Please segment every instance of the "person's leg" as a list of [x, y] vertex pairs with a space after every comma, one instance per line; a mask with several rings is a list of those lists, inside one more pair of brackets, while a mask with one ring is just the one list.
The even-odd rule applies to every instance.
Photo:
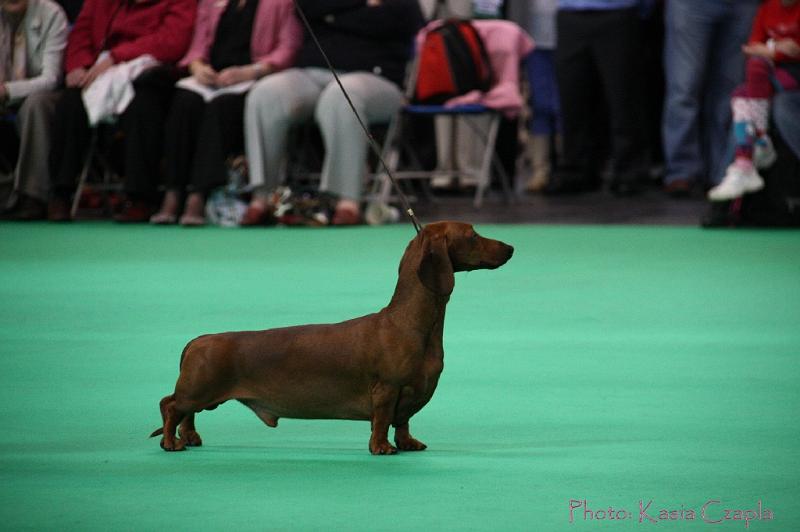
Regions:
[[281, 168], [285, 159], [287, 136], [291, 126], [309, 119], [313, 116], [314, 107], [323, 87], [316, 83], [306, 70], [295, 68], [266, 76], [251, 89], [246, 98], [244, 120], [245, 149], [249, 167], [250, 184], [256, 187], [274, 188], [282, 183]]
[[226, 160], [229, 155], [242, 150], [244, 143], [243, 122], [244, 108], [246, 93], [222, 95], [208, 102], [198, 129], [197, 145], [202, 148], [195, 150], [192, 166], [192, 175], [190, 188], [194, 191], [205, 193], [216, 187], [224, 185], [227, 181]]
[[730, 97], [736, 87], [744, 81], [745, 65], [745, 57], [741, 50], [741, 46], [746, 43], [752, 27], [752, 23], [759, 4], [758, 0], [743, 0], [735, 2], [716, 0], [712, 4], [718, 4], [714, 38], [710, 47], [710, 55], [706, 68], [708, 82], [705, 94], [703, 124], [705, 150], [704, 155], [708, 165], [707, 177], [710, 184], [719, 183], [730, 161], [726, 156], [727, 144], [731, 122], [731, 112]]
[[15, 184], [15, 190], [24, 197], [30, 198], [41, 204], [40, 212], [44, 216], [44, 207], [48, 199], [50, 184], [50, 175], [46, 157], [40, 156], [50, 152], [52, 130], [58, 94], [54, 92], [46, 91], [32, 94], [26, 98], [17, 113], [17, 125], [20, 142], [20, 150], [14, 174]]
[[[752, 164], [755, 148], [758, 143], [765, 144], [769, 142], [766, 135], [768, 130], [770, 100], [775, 92], [772, 83], [772, 67], [766, 60], [759, 58], [749, 58], [746, 65], [745, 83], [734, 92], [731, 104], [732, 108], [733, 127], [737, 142], [735, 157], [742, 164]], [[768, 161], [760, 161], [758, 167], [768, 167], [774, 160]]]
[[195, 150], [192, 165], [192, 175], [188, 195], [180, 225], [203, 225], [205, 221], [205, 201], [208, 194], [214, 188], [225, 185], [227, 181], [227, 173], [226, 160], [228, 156], [242, 150], [244, 141], [243, 130], [243, 115], [246, 93], [222, 95], [210, 101], [206, 106], [197, 133], [197, 146], [202, 147]]
[[254, 187], [254, 196], [249, 208], [242, 221], [242, 225], [257, 225], [264, 222], [269, 216], [269, 200], [266, 195], [282, 183], [287, 147], [287, 137], [291, 126], [310, 119], [313, 115], [315, 104], [324, 86], [317, 82], [307, 69], [294, 68], [267, 76], [258, 82], [250, 91], [245, 99], [244, 124], [245, 150], [248, 163], [248, 173], [250, 185]]
[[202, 96], [192, 91], [181, 89], [176, 89], [168, 112], [164, 130], [164, 166], [166, 191], [159, 211], [151, 218], [151, 222], [157, 224], [169, 224], [177, 221], [177, 217], [184, 191], [190, 182], [193, 159], [196, 150], [198, 133], [206, 106]]
[[640, 49], [637, 45], [640, 40], [640, 22], [636, 8], [621, 10], [612, 10], [597, 17], [598, 28], [592, 46], [603, 86], [605, 99], [608, 103], [613, 167], [611, 187], [612, 192], [625, 195], [636, 192], [637, 183], [643, 178], [646, 172], [646, 138], [642, 96], [643, 87]]
[[[8, 109], [0, 109], [0, 183], [3, 189], [11, 189], [14, 183], [14, 170], [16, 166], [20, 149], [20, 142], [17, 121], [13, 111]], [[0, 201], [0, 210], [2, 207], [2, 201]]]
[[91, 131], [88, 121], [88, 116], [83, 102], [81, 88], [67, 88], [57, 96], [51, 140], [51, 150], [48, 158], [51, 183], [48, 207], [48, 219], [52, 221], [67, 221], [71, 220], [70, 207], [70, 200], [75, 188], [77, 179], [85, 161], [91, 137]]
[[[774, 161], [774, 151], [766, 135], [769, 116], [769, 97], [773, 91], [771, 84], [770, 73], [771, 68], [767, 62], [760, 59], [752, 58], [748, 60], [746, 82], [735, 90], [731, 99], [735, 145], [734, 162], [728, 166], [721, 182], [709, 190], [708, 197], [711, 201], [727, 201], [741, 196], [746, 193], [760, 190], [764, 185], [764, 181], [757, 171], [754, 161], [755, 149], [759, 142], [762, 146], [760, 158], [765, 167]], [[766, 161], [765, 148], [768, 144], [773, 161]]]
[[776, 127], [782, 137], [798, 158], [800, 158], [800, 118], [800, 90], [795, 90], [777, 93], [773, 101], [773, 116]]
[[694, 0], [670, 0], [665, 6], [665, 33], [664, 60], [666, 88], [662, 127], [662, 133], [665, 170], [664, 181], [665, 187], [669, 192], [673, 183], [678, 182], [682, 190], [676, 192], [688, 192], [688, 185], [692, 182], [702, 179], [707, 169], [701, 146], [701, 121], [704, 89], [712, 39], [715, 24], [714, 15], [716, 0], [701, 3]]
[[[357, 207], [361, 194], [367, 158], [368, 144], [356, 117], [346, 101], [337, 83], [330, 82], [326, 87], [319, 98], [315, 113], [316, 120], [319, 125], [325, 146], [325, 157], [323, 162], [320, 189], [338, 194], [343, 200], [348, 200]], [[379, 76], [370, 73], [358, 72], [341, 75], [341, 81], [359, 115], [366, 124], [388, 123], [398, 110], [402, 102], [402, 93], [397, 85]]]
[[68, 198], [74, 189], [78, 175], [83, 165], [91, 135], [87, 114], [83, 103], [81, 90], [77, 88], [69, 88], [60, 93], [56, 102], [54, 126], [52, 132], [52, 150], [50, 154], [50, 167], [51, 183], [54, 188], [53, 193], [62, 198]]
[[557, 132], [559, 119], [558, 102], [558, 90], [555, 81], [555, 69], [553, 59], [554, 54], [552, 50], [536, 50], [526, 60], [525, 65], [530, 86], [530, 104], [532, 115], [530, 123], [531, 138], [529, 140], [532, 168], [532, 174], [526, 185], [526, 189], [531, 192], [537, 192], [543, 189], [549, 181], [551, 166], [550, 154], [552, 137]]
[[161, 176], [161, 164], [163, 152], [164, 130], [164, 118], [167, 114], [174, 89], [175, 78], [172, 70], [166, 67], [156, 67], [141, 74], [134, 82], [135, 96], [119, 119], [124, 135], [124, 152], [125, 192], [129, 201], [116, 218], [118, 221], [135, 222], [148, 221]]
[[596, 123], [599, 94], [599, 81], [589, 45], [591, 39], [592, 23], [581, 13], [561, 11], [557, 15], [558, 43], [555, 55], [555, 65], [562, 116], [563, 153], [559, 167], [544, 192], [549, 194], [574, 193], [595, 185], [599, 179], [598, 145], [594, 132], [598, 129]]

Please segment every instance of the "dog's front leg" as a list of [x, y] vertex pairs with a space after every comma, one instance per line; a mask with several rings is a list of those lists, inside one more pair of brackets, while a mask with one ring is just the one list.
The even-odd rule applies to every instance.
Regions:
[[394, 416], [399, 394], [399, 388], [386, 383], [379, 383], [373, 385], [371, 392], [372, 406], [372, 431], [369, 443], [369, 450], [374, 455], [379, 455], [397, 454], [397, 449], [388, 442], [388, 432], [389, 426]]

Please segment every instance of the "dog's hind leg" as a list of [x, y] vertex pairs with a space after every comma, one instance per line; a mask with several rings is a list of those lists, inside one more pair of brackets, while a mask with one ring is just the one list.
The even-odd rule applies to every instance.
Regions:
[[160, 408], [163, 421], [163, 436], [161, 442], [161, 447], [166, 451], [180, 451], [185, 450], [186, 445], [184, 441], [176, 438], [176, 429], [186, 416], [186, 413], [179, 412], [175, 406], [176, 401], [174, 394], [161, 399]]
[[185, 443], [186, 446], [193, 447], [198, 447], [202, 445], [202, 440], [199, 434], [197, 433], [194, 422], [195, 413], [188, 413], [180, 423], [178, 431], [180, 440]]

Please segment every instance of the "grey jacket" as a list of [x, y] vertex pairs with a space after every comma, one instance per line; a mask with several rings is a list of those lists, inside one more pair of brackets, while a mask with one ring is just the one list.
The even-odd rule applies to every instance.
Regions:
[[556, 48], [556, 26], [557, 0], [508, 0], [507, 3], [509, 19], [515, 22], [530, 33], [536, 44], [536, 48], [542, 50]]
[[68, 33], [67, 18], [62, 8], [52, 0], [30, 0], [22, 23], [26, 37], [27, 57], [27, 79], [6, 82], [10, 104], [20, 100], [33, 93], [56, 88], [61, 79], [64, 52]]

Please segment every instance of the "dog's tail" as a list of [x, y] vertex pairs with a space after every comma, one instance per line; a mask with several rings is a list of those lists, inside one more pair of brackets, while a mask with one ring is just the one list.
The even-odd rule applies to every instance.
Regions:
[[163, 427], [160, 427], [150, 434], [150, 438], [163, 434]]

